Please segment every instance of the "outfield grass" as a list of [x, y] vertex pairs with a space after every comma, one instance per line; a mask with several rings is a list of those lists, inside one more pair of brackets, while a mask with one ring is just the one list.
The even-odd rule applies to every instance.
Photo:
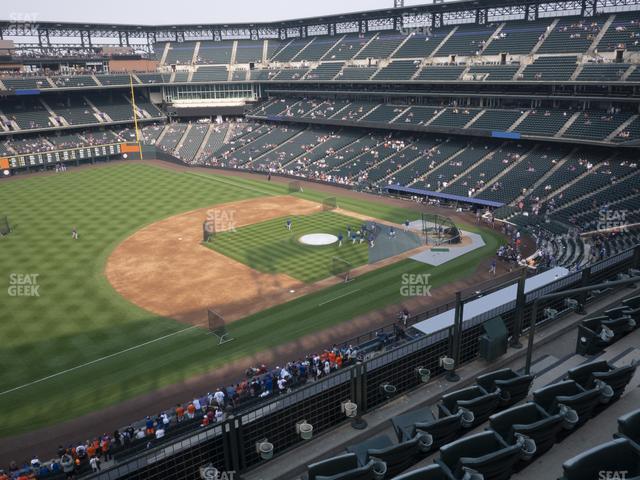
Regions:
[[[335, 286], [241, 320], [228, 327], [235, 341], [218, 348], [206, 332], [145, 312], [119, 296], [107, 282], [102, 272], [108, 255], [123, 239], [145, 225], [174, 214], [220, 203], [267, 195], [286, 194], [286, 185], [225, 177], [182, 174], [148, 166], [131, 163], [78, 171], [47, 177], [30, 177], [0, 184], [0, 213], [8, 215], [16, 231], [0, 242], [0, 389], [0, 436], [7, 436], [60, 422], [203, 373], [224, 364], [317, 331], [375, 309], [401, 301], [399, 285], [401, 273], [430, 273], [435, 287], [472, 273], [480, 261], [495, 252], [500, 238], [494, 233], [483, 233], [487, 246], [438, 268], [406, 260], [359, 277], [356, 282]], [[340, 207], [398, 223], [416, 216], [415, 212], [364, 201], [338, 198]], [[38, 274], [39, 297], [9, 297], [8, 292], [11, 273]], [[321, 202], [326, 195], [307, 191], [296, 195]], [[77, 226], [81, 240], [71, 241], [71, 227]], [[333, 299], [358, 288], [358, 292], [337, 301]], [[198, 392], [185, 392], [185, 399]]]
[[[346, 238], [348, 226], [357, 230], [362, 222], [357, 219], [332, 212], [323, 212], [309, 215], [278, 218], [229, 231], [216, 234], [212, 242], [204, 245], [264, 273], [283, 273], [307, 283], [317, 282], [334, 274], [333, 257], [339, 257], [350, 264], [352, 269], [368, 263], [368, 244], [344, 241], [342, 245], [315, 246], [303, 245], [298, 240], [302, 235], [314, 233], [341, 234]], [[286, 227], [287, 219], [292, 221], [291, 232]]]

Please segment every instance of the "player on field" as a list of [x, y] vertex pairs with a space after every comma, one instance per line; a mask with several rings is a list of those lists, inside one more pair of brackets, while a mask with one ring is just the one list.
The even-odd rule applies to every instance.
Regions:
[[290, 232], [292, 228], [292, 221], [291, 219], [287, 219], [286, 223], [286, 227]]

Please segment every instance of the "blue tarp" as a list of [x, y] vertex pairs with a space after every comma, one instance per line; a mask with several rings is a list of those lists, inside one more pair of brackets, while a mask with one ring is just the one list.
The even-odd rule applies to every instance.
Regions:
[[42, 92], [38, 89], [18, 89], [16, 90], [15, 91], [15, 95], [38, 95]]
[[492, 131], [490, 135], [494, 138], [518, 140], [521, 138], [521, 134], [517, 132]]
[[399, 186], [401, 185], [391, 185], [384, 188], [389, 192], [394, 191], [409, 194], [438, 198], [445, 200], [462, 202], [475, 205], [497, 208], [504, 206], [504, 203], [481, 199], [449, 194], [421, 189]]

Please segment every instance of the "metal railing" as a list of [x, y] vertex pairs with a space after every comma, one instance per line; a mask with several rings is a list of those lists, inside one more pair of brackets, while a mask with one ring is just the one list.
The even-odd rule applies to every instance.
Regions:
[[[111, 480], [120, 479], [200, 478], [198, 469], [212, 466], [221, 471], [243, 472], [255, 468], [263, 462], [255, 446], [265, 440], [274, 445], [274, 456], [280, 455], [303, 442], [296, 432], [296, 423], [304, 420], [313, 425], [313, 433], [321, 433], [348, 421], [341, 409], [342, 402], [349, 400], [356, 402], [360, 411], [364, 413], [385, 403], [390, 398], [381, 385], [392, 384], [397, 394], [417, 388], [422, 381], [416, 371], [418, 367], [429, 368], [433, 377], [443, 373], [438, 360], [444, 356], [455, 358], [458, 366], [479, 358], [478, 339], [484, 333], [483, 322], [500, 314], [511, 336], [517, 335], [529, 329], [535, 314], [535, 324], [539, 327], [551, 321], [542, 313], [547, 307], [558, 310], [557, 318], [571, 310], [564, 307], [564, 299], [558, 292], [582, 287], [616, 277], [618, 274], [640, 266], [640, 245], [578, 272], [570, 274], [538, 289], [519, 296], [516, 301], [465, 321], [458, 326], [454, 325], [393, 347], [375, 357], [338, 371], [320, 380], [308, 384], [288, 394], [278, 396], [236, 416], [231, 416], [222, 423], [204, 428], [127, 460], [90, 478]], [[458, 300], [461, 305], [477, 297], [459, 295]], [[515, 321], [517, 312], [521, 313], [522, 321], [519, 326]], [[584, 302], [590, 302], [596, 296], [583, 296]], [[524, 276], [509, 282], [510, 286], [523, 280]], [[440, 312], [443, 306], [430, 313]]]

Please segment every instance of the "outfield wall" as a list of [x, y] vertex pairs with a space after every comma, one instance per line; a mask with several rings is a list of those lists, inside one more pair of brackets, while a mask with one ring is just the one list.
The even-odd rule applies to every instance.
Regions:
[[[465, 364], [478, 358], [478, 339], [484, 332], [481, 322], [496, 315], [501, 315], [510, 334], [514, 333], [516, 314], [521, 311], [523, 331], [527, 330], [533, 320], [531, 311], [534, 300], [546, 294], [603, 282], [631, 269], [640, 267], [640, 247], [636, 247], [529, 292], [521, 298], [522, 305], [516, 301], [468, 320], [458, 336], [454, 335], [454, 327], [449, 327], [400, 345], [366, 361], [338, 371], [331, 375], [285, 395], [274, 397], [257, 406], [236, 413], [220, 424], [203, 428], [178, 438], [166, 439], [166, 443], [133, 457], [116, 457], [117, 466], [87, 478], [96, 479], [136, 479], [201, 478], [201, 469], [211, 465], [220, 471], [244, 472], [258, 467], [262, 461], [256, 452], [256, 442], [266, 439], [274, 445], [274, 456], [280, 456], [303, 442], [295, 432], [294, 425], [302, 419], [313, 425], [315, 435], [324, 432], [348, 421], [340, 409], [340, 404], [348, 399], [356, 402], [363, 413], [380, 406], [389, 401], [380, 388], [383, 383], [392, 383], [400, 394], [419, 387], [421, 383], [415, 371], [418, 366], [430, 369], [433, 377], [443, 374], [438, 359], [444, 355], [451, 357], [455, 344], [460, 346], [460, 363]], [[550, 324], [569, 312], [561, 298], [540, 304], [535, 325]], [[546, 319], [543, 311], [547, 308], [555, 308], [560, 314], [553, 320]], [[607, 295], [605, 291], [579, 299], [587, 303]], [[422, 320], [426, 313], [411, 319], [411, 323]]]

